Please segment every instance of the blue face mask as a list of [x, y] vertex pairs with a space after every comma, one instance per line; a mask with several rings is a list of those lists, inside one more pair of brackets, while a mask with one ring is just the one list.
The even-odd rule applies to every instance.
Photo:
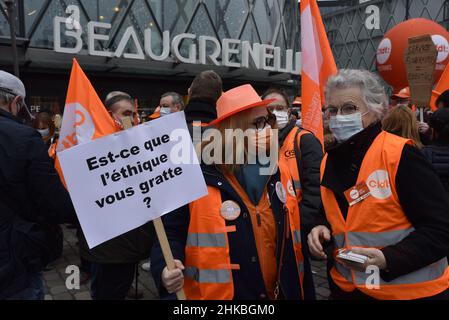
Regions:
[[36, 130], [41, 134], [42, 138], [44, 138], [45, 139], [49, 137], [50, 133], [49, 129], [47, 128], [48, 129]]
[[329, 127], [331, 131], [339, 143], [347, 141], [350, 138], [363, 130], [362, 114], [359, 112], [354, 114], [346, 115], [342, 115], [332, 116], [330, 119]]
[[160, 116], [162, 117], [167, 115], [171, 113], [170, 108], [164, 107], [163, 106], [160, 110]]

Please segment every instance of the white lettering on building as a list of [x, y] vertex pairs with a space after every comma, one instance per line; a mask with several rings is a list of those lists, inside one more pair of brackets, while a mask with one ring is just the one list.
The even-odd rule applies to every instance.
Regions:
[[[282, 49], [273, 45], [256, 43], [227, 38], [220, 40], [213, 37], [203, 35], [199, 36], [187, 33], [177, 34], [172, 39], [169, 31], [163, 31], [160, 54], [155, 53], [155, 49], [152, 42], [154, 30], [148, 28], [144, 30], [144, 39], [139, 39], [136, 31], [133, 26], [128, 27], [119, 41], [116, 50], [112, 51], [106, 47], [110, 39], [111, 24], [94, 21], [89, 21], [86, 29], [88, 54], [92, 56], [143, 60], [147, 58], [154, 61], [179, 62], [189, 64], [210, 64], [229, 67], [258, 69], [299, 75], [301, 71], [301, 53], [288, 49], [282, 55]], [[54, 17], [54, 51], [61, 53], [78, 54], [83, 50], [83, 30], [79, 23], [80, 12], [78, 6], [70, 5], [66, 12], [70, 17]], [[72, 46], [63, 46], [61, 35], [71, 40]], [[103, 49], [98, 49], [98, 44], [102, 44]]]

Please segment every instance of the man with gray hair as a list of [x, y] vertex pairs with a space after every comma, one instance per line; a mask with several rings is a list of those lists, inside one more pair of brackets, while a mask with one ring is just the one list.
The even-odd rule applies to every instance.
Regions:
[[69, 223], [76, 223], [76, 215], [69, 194], [63, 186], [48, 154], [48, 147], [44, 143], [39, 133], [33, 128], [23, 125], [17, 117], [26, 107], [24, 103], [26, 92], [23, 83], [16, 76], [0, 70], [0, 299], [29, 300], [44, 299], [44, 288], [41, 273], [49, 262], [59, 257], [62, 247], [62, 239], [50, 224]]
[[133, 121], [133, 125], [139, 125], [140, 121], [137, 109], [134, 104], [135, 104], [134, 99], [127, 93], [120, 91], [113, 91], [106, 96], [104, 104], [106, 109], [119, 127], [122, 128], [121, 121], [127, 117], [132, 118]]
[[309, 250], [316, 258], [329, 259], [330, 281], [333, 298], [346, 300], [363, 299], [405, 300], [430, 298], [435, 299], [449, 299], [449, 271], [446, 257], [449, 250], [449, 200], [440, 181], [423, 155], [409, 140], [381, 131], [381, 122], [387, 107], [387, 97], [378, 77], [374, 74], [363, 70], [340, 70], [338, 74], [329, 79], [326, 88], [325, 118], [329, 120], [329, 127], [336, 139], [336, 145], [328, 149], [321, 167], [321, 192], [323, 211], [308, 237]]
[[175, 92], [167, 92], [162, 95], [160, 101], [159, 105], [160, 109], [160, 116], [162, 117], [169, 114], [181, 111], [183, 111], [185, 107], [183, 99], [181, 95]]

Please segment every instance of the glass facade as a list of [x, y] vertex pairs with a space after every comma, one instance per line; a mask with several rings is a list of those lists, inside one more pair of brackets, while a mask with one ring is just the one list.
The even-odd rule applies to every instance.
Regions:
[[[10, 29], [7, 18], [6, 12], [1, 7], [0, 9], [0, 37], [9, 37], [10, 35]], [[2, 7], [4, 7], [3, 5]]]
[[[169, 30], [171, 40], [176, 35], [182, 33], [211, 36], [220, 40], [228, 38], [257, 43], [269, 44], [280, 47], [282, 56], [288, 48], [296, 52], [300, 51], [300, 28], [299, 3], [295, 0], [16, 0], [17, 18], [16, 27], [22, 57], [31, 51], [38, 50], [40, 55], [31, 55], [22, 61], [21, 70], [25, 72], [29, 70], [33, 71], [37, 64], [40, 70], [46, 70], [46, 64], [39, 65], [39, 59], [54, 53], [53, 20], [56, 16], [67, 17], [66, 9], [71, 5], [77, 6], [80, 11], [79, 21], [83, 31], [83, 50], [79, 54], [87, 56], [87, 22], [92, 21], [106, 22], [112, 25], [111, 30], [99, 29], [104, 33], [108, 33], [110, 41], [95, 41], [96, 50], [115, 50], [126, 29], [132, 25], [143, 48], [144, 29], [151, 28], [152, 32], [151, 47], [156, 55], [162, 52], [162, 33]], [[378, 45], [385, 33], [395, 25], [407, 19], [421, 17], [433, 20], [448, 28], [449, 24], [449, 0], [349, 0], [331, 1], [319, 0], [319, 4], [332, 49], [339, 68], [362, 68], [375, 71], [375, 56]], [[118, 59], [112, 63], [107, 59], [98, 59], [89, 64], [87, 70], [96, 73], [104, 81], [109, 77], [132, 77], [139, 73], [139, 77], [150, 77], [172, 81], [179, 78], [186, 83], [201, 67], [194, 65], [188, 69], [176, 64], [166, 64], [161, 67], [153, 69], [153, 65], [147, 64], [142, 69], [137, 60]], [[271, 84], [279, 84], [299, 89], [299, 76], [282, 74], [274, 72], [251, 73], [252, 70], [229, 68], [221, 68], [221, 74], [227, 83], [236, 84], [240, 81], [265, 82], [262, 88]], [[379, 9], [380, 17], [380, 25], [378, 29], [369, 29], [364, 25], [368, 16], [367, 8], [373, 5]], [[4, 10], [0, 10], [0, 50], [8, 46], [9, 28]], [[0, 54], [0, 66], [11, 67], [11, 58], [9, 54]], [[62, 46], [72, 47], [76, 44], [72, 37], [61, 37]], [[185, 55], [191, 40], [183, 40], [180, 54]], [[124, 51], [135, 52], [132, 43]], [[232, 61], [239, 61], [241, 57], [237, 54], [232, 56]], [[63, 63], [59, 60], [55, 65], [62, 69]], [[135, 76], [134, 88], [141, 82]], [[69, 68], [70, 62], [66, 62], [65, 71]], [[210, 43], [206, 49], [211, 52]]]
[[[280, 46], [283, 50], [288, 49], [299, 51], [299, 31], [298, 2], [286, 0], [17, 0], [17, 36], [29, 40], [29, 47], [53, 49], [53, 17], [66, 15], [65, 11], [69, 5], [76, 5], [81, 9], [80, 22], [85, 31], [88, 20], [112, 23], [111, 40], [107, 45], [113, 50], [128, 26], [133, 26], [142, 40], [145, 27], [154, 29], [152, 43], [156, 53], [160, 50], [163, 31], [168, 30], [172, 36], [185, 32], [213, 36], [219, 39], [228, 38], [238, 39]], [[375, 66], [374, 56], [378, 44], [384, 33], [397, 24], [408, 18], [423, 17], [436, 21], [449, 28], [449, 0], [344, 0], [338, 1], [320, 0], [319, 3], [334, 54], [339, 67], [361, 67], [374, 70]], [[367, 30], [364, 26], [367, 15], [366, 8], [371, 5], [377, 5], [380, 10], [380, 29]], [[9, 28], [5, 11], [0, 10], [0, 37], [9, 37]], [[63, 38], [63, 45], [70, 46], [71, 38]], [[85, 49], [87, 41], [83, 41]]]
[[[397, 24], [402, 22], [408, 19], [420, 17], [429, 19], [438, 22], [446, 28], [449, 28], [449, 1], [445, 0], [376, 0], [372, 1], [367, 1], [323, 16], [329, 39], [337, 64], [339, 68], [361, 68], [376, 71], [376, 61], [375, 59], [377, 48], [385, 33]], [[370, 15], [366, 13], [367, 7], [373, 5], [379, 7], [380, 17], [380, 28], [370, 30], [365, 27], [366, 18]]]
[[[151, 49], [155, 55], [161, 54], [163, 47], [163, 32], [169, 31], [171, 40], [178, 34], [187, 33], [197, 35], [195, 40], [186, 39], [181, 42], [180, 54], [187, 57], [189, 44], [195, 43], [199, 46], [198, 36], [210, 36], [221, 41], [226, 38], [281, 47], [281, 61], [285, 61], [286, 50], [299, 51], [299, 7], [297, 1], [285, 0], [16, 0], [16, 26], [19, 49], [20, 71], [29, 92], [29, 102], [31, 106], [53, 108], [57, 105], [63, 106], [68, 79], [67, 75], [73, 55], [55, 52], [54, 17], [69, 17], [73, 12], [70, 6], [77, 6], [80, 15], [76, 18], [82, 29], [82, 48], [76, 55], [102, 99], [109, 91], [120, 89], [137, 98], [142, 109], [149, 111], [157, 106], [159, 97], [164, 91], [175, 91], [185, 94], [193, 76], [202, 70], [209, 69], [216, 66], [179, 63], [172, 53], [165, 61], [156, 63], [146, 54], [144, 60], [111, 57], [107, 58], [89, 55], [87, 25], [91, 20], [111, 24], [111, 30], [97, 28], [96, 33], [108, 35], [108, 41], [95, 41], [95, 50], [115, 53], [128, 27], [132, 27], [143, 50], [145, 43], [145, 29], [151, 29]], [[231, 68], [220, 65], [215, 69], [224, 79], [225, 89], [244, 83], [252, 82], [260, 91], [273, 84], [291, 87], [297, 92], [299, 75], [263, 70]], [[11, 69], [12, 59], [9, 49], [9, 27], [4, 10], [0, 10], [0, 68]], [[67, 30], [67, 23], [61, 22], [61, 47], [74, 48], [77, 42], [75, 38], [63, 35]], [[130, 40], [123, 53], [136, 53], [136, 48]], [[231, 55], [231, 62], [241, 62], [241, 53]], [[205, 50], [210, 54], [214, 48], [209, 41]], [[274, 59], [268, 59], [268, 65], [274, 65]], [[217, 59], [222, 64], [221, 53]], [[42, 76], [49, 80], [42, 81]], [[0, 3], [4, 8], [3, 0]]]
[[[153, 30], [152, 39], [152, 48], [156, 54], [160, 52], [162, 45], [162, 31], [170, 31], [171, 37], [181, 33], [189, 33], [214, 37], [218, 39], [228, 38], [245, 40], [255, 43], [271, 44], [280, 47], [282, 52], [290, 48], [297, 52], [298, 24], [298, 6], [294, 1], [284, 0], [17, 0], [17, 9], [19, 13], [18, 25], [23, 24], [23, 34], [18, 30], [17, 36], [28, 39], [30, 48], [39, 48], [50, 49], [54, 48], [53, 35], [53, 18], [57, 16], [64, 17], [68, 16], [66, 10], [68, 6], [75, 5], [80, 8], [79, 22], [83, 29], [83, 49], [87, 49], [87, 22], [94, 21], [110, 23], [113, 28], [109, 31], [110, 41], [106, 44], [97, 42], [97, 50], [102, 46], [111, 50], [115, 50], [126, 29], [131, 25], [136, 31], [143, 47], [144, 31], [147, 27]], [[5, 16], [0, 14], [0, 36], [9, 36], [9, 29]], [[69, 37], [62, 37], [62, 46], [67, 47], [74, 46], [74, 40]], [[185, 42], [181, 50], [186, 50], [190, 40]]]

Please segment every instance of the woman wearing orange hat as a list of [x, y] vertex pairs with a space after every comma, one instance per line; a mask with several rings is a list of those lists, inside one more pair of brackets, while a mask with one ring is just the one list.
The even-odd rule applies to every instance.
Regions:
[[[220, 141], [213, 149], [210, 160], [203, 157], [203, 172], [208, 188], [208, 195], [165, 216], [163, 220], [176, 263], [177, 269], [169, 271], [166, 267], [159, 244], [155, 244], [151, 256], [153, 276], [163, 298], [183, 288], [188, 300], [247, 300], [270, 299], [303, 299], [310, 296], [303, 290], [304, 268], [298, 205], [288, 170], [281, 164], [277, 168], [277, 155], [276, 118], [266, 109], [271, 100], [262, 101], [251, 85], [244, 85], [223, 93], [217, 104], [218, 119], [209, 124], [216, 130], [211, 132], [215, 138], [212, 142]], [[234, 143], [234, 136], [229, 142], [229, 128], [235, 136], [244, 131], [247, 139], [243, 144]], [[274, 163], [264, 162], [260, 153], [275, 151]], [[210, 145], [203, 142], [204, 150], [211, 150]], [[223, 139], [216, 139], [220, 134]]]

